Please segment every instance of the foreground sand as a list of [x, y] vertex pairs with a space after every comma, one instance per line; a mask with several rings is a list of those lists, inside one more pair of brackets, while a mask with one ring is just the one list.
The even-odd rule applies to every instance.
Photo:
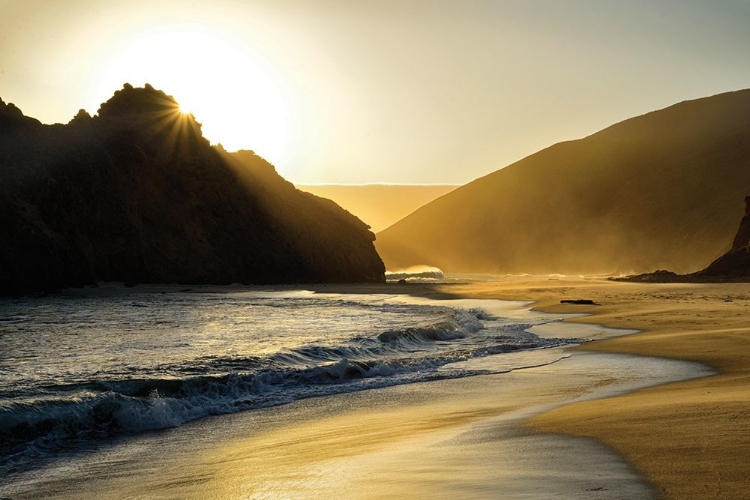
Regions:
[[660, 364], [633, 357], [586, 353], [550, 365], [503, 374], [398, 386], [298, 401], [288, 405], [200, 420], [171, 430], [127, 439], [90, 455], [85, 454], [50, 468], [27, 475], [26, 483], [0, 490], [0, 494], [17, 500], [51, 498], [71, 500], [110, 498], [181, 500], [288, 499], [305, 500], [335, 498], [382, 500], [397, 498], [460, 500], [508, 499], [649, 500], [655, 497], [651, 489], [612, 451], [590, 440], [523, 431], [522, 422], [546, 407], [588, 395], [606, 396], [616, 384], [626, 391], [631, 384], [649, 383], [648, 378], [680, 374], [681, 362], [665, 370]]
[[[660, 386], [617, 397], [574, 404], [551, 411], [533, 419], [531, 425], [538, 431], [592, 437], [616, 449], [668, 499], [750, 498], [750, 284], [648, 284], [620, 283], [594, 279], [535, 279], [523, 278], [478, 284], [446, 285], [435, 290], [442, 294], [481, 298], [520, 299], [534, 300], [536, 309], [553, 312], [585, 312], [593, 315], [573, 320], [615, 327], [639, 329], [643, 333], [582, 345], [579, 349], [615, 353], [627, 353], [695, 361], [708, 365], [719, 373], [715, 376]], [[560, 305], [560, 299], [593, 299], [599, 306]]]

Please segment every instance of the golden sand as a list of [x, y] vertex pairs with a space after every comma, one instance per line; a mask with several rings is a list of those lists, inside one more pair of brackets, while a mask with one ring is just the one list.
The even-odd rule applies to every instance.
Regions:
[[[750, 498], [750, 284], [648, 284], [620, 283], [603, 280], [565, 279], [510, 280], [497, 283], [443, 287], [443, 291], [473, 297], [534, 300], [536, 309], [553, 312], [586, 312], [592, 315], [575, 321], [600, 323], [606, 326], [637, 329], [643, 333], [581, 345], [579, 349], [602, 352], [627, 353], [695, 361], [708, 365], [719, 373], [715, 376], [659, 386], [622, 396], [570, 405], [533, 418], [531, 424], [538, 431], [592, 437], [616, 449], [667, 498], [682, 499], [726, 498], [731, 499]], [[560, 305], [560, 299], [593, 299], [599, 306]]]
[[[589, 351], [636, 354], [701, 362], [717, 371], [715, 376], [655, 387], [622, 396], [569, 405], [533, 418], [530, 425], [537, 431], [595, 438], [616, 450], [667, 499], [750, 498], [750, 283], [710, 284], [664, 284], [613, 282], [605, 279], [578, 277], [516, 277], [481, 283], [454, 284], [434, 287], [404, 286], [416, 295], [535, 301], [534, 309], [557, 313], [589, 313], [588, 317], [567, 320], [638, 330], [642, 333], [585, 344], [577, 348]], [[562, 299], [592, 299], [598, 306], [561, 304]]]

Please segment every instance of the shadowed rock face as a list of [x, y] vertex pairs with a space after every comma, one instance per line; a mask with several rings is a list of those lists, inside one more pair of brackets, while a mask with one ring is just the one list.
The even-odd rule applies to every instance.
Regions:
[[703, 277], [715, 277], [731, 279], [736, 278], [746, 278], [750, 279], [750, 196], [746, 196], [745, 201], [746, 205], [745, 210], [745, 214], [742, 219], [731, 249], [725, 254], [714, 261], [705, 269], [696, 273], [696, 276]]
[[374, 236], [364, 223], [328, 200], [299, 191], [277, 174], [273, 166], [250, 151], [231, 154], [209, 145], [193, 116], [182, 114], [173, 98], [151, 87], [135, 88], [127, 85], [100, 107], [97, 117], [81, 112], [67, 125], [46, 125], [25, 116], [13, 105], [0, 102], [0, 260], [0, 293], [21, 293], [88, 284], [99, 280], [144, 283], [222, 284], [235, 283], [375, 282], [384, 280], [384, 266], [373, 246]]
[[750, 244], [750, 196], [746, 196], [745, 201], [746, 205], [745, 210], [745, 215], [742, 220], [738, 231], [732, 246], [730, 253], [739, 251], [743, 249], [747, 251]]
[[20, 131], [33, 130], [42, 124], [37, 120], [24, 116], [21, 110], [11, 103], [6, 103], [0, 98], [0, 134], [7, 135], [13, 134]]

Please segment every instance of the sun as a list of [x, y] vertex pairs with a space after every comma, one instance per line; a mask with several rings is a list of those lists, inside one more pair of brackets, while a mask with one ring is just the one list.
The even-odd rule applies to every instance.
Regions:
[[184, 115], [188, 115], [190, 114], [194, 115], [194, 110], [193, 112], [192, 107], [187, 104], [183, 104], [182, 102], [178, 103], [179, 107], [178, 108], [179, 112]]
[[114, 52], [109, 54], [92, 91], [105, 99], [125, 82], [137, 85], [148, 83], [174, 96], [179, 103], [181, 113], [192, 113], [202, 125], [203, 135], [215, 144], [220, 142], [227, 150], [252, 149], [273, 163], [283, 172], [289, 159], [295, 142], [292, 112], [284, 83], [275, 72], [247, 47], [199, 25], [173, 25], [156, 27], [133, 34], [122, 41]]

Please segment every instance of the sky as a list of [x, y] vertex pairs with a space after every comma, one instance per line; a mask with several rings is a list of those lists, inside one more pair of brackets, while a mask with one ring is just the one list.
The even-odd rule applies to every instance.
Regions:
[[743, 0], [700, 1], [686, 0], [566, 0], [485, 1], [473, 0], [256, 0], [179, 1], [175, 0], [0, 0], [0, 97], [45, 123], [67, 123], [82, 107], [92, 114], [126, 82], [138, 86], [149, 83], [173, 96], [203, 124], [204, 136], [230, 150], [250, 149], [270, 160], [287, 179], [298, 184], [461, 184], [487, 174], [557, 142], [583, 137], [618, 121], [682, 101], [750, 87], [750, 2]]

